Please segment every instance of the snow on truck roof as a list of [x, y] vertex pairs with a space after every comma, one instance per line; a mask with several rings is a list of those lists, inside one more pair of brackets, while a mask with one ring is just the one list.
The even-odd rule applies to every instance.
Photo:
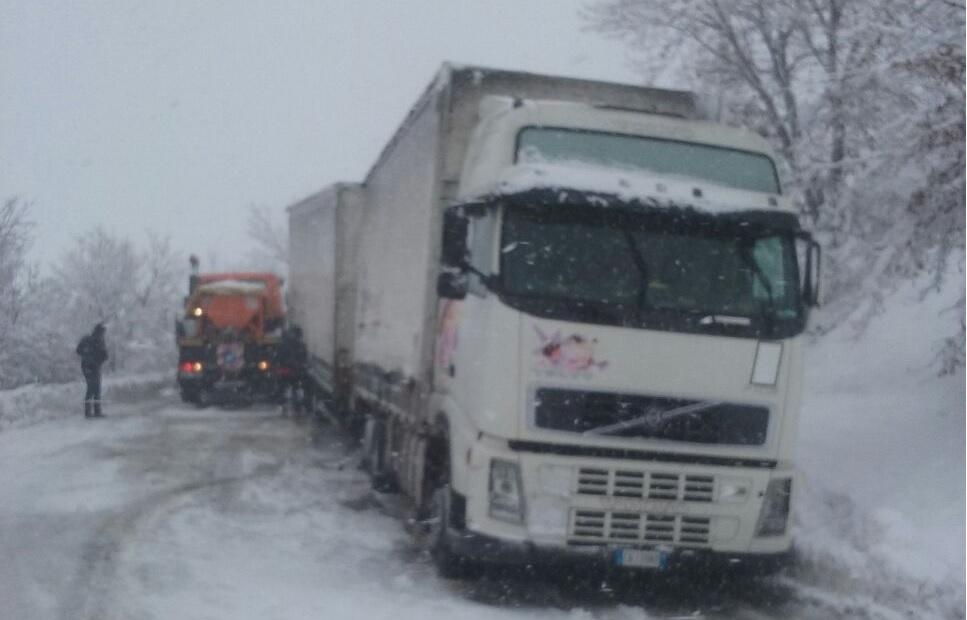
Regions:
[[262, 294], [266, 289], [266, 283], [257, 281], [229, 280], [221, 280], [199, 285], [195, 292], [213, 294]]
[[732, 188], [690, 178], [656, 174], [637, 169], [618, 169], [588, 164], [568, 163], [542, 163], [538, 164], [520, 164], [509, 167], [498, 177], [492, 190], [478, 197], [520, 194], [534, 190], [552, 190], [560, 192], [560, 201], [565, 202], [569, 191], [613, 197], [622, 202], [636, 202], [668, 207], [689, 208], [708, 213], [717, 214], [770, 210], [794, 212], [792, 205], [781, 196]]

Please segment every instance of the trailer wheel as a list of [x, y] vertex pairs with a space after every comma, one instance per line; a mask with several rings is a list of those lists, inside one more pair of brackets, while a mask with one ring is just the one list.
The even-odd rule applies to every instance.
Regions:
[[453, 547], [453, 532], [450, 521], [451, 509], [451, 494], [449, 484], [445, 484], [434, 491], [432, 502], [432, 511], [431, 526], [429, 534], [429, 552], [440, 576], [447, 579], [468, 579], [479, 575], [482, 565], [459, 553]]
[[182, 387], [180, 391], [180, 395], [182, 402], [186, 403], [195, 404], [199, 404], [200, 397], [199, 390], [196, 388]]
[[370, 474], [371, 482], [373, 489], [380, 492], [390, 492], [395, 490], [392, 477], [386, 466], [386, 454], [385, 450], [386, 436], [385, 422], [370, 416], [365, 425], [363, 443], [363, 464], [366, 471]]

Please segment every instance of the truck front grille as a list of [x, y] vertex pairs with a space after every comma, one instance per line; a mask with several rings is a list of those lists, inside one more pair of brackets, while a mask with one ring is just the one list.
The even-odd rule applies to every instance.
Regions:
[[711, 517], [614, 511], [575, 509], [571, 514], [568, 535], [568, 544], [572, 546], [612, 544], [667, 544], [680, 546], [699, 547], [709, 546]]
[[648, 395], [588, 391], [554, 388], [537, 388], [534, 395], [534, 423], [538, 428], [556, 431], [633, 439], [657, 439], [689, 443], [752, 446], [765, 445], [769, 420], [769, 408], [759, 405], [729, 403]]
[[585, 495], [656, 500], [667, 500], [693, 502], [712, 502], [714, 497], [715, 483], [714, 477], [709, 475], [683, 474], [667, 472], [628, 470], [592, 467], [578, 469], [577, 487], [576, 491], [578, 495]]

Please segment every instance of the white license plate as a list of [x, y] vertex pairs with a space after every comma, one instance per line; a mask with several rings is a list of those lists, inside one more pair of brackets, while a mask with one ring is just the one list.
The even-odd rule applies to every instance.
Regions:
[[638, 568], [665, 568], [667, 561], [667, 553], [657, 550], [620, 549], [615, 552], [615, 562], [618, 566]]
[[245, 384], [243, 381], [235, 380], [222, 380], [217, 382], [212, 386], [217, 390], [222, 390], [226, 391], [237, 390], [241, 389]]

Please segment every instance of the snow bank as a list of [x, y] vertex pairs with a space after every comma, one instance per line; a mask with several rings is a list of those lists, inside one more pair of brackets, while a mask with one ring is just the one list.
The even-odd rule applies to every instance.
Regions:
[[913, 287], [897, 295], [885, 313], [860, 337], [851, 336], [848, 328], [832, 332], [808, 349], [799, 460], [803, 475], [795, 536], [804, 561], [805, 579], [820, 581], [824, 587], [856, 592], [864, 590], [875, 598], [886, 596], [931, 601], [938, 616], [964, 614], [965, 492], [965, 377], [962, 369], [953, 376], [937, 377], [936, 355], [952, 319], [943, 310], [952, 306], [957, 290], [920, 302]]
[[[85, 385], [83, 381], [62, 384], [38, 384], [0, 391], [0, 432], [13, 428], [19, 428], [45, 421], [82, 414]], [[105, 401], [105, 409], [109, 411], [111, 401], [128, 402], [142, 399], [174, 384], [172, 372], [153, 373], [105, 377], [102, 386], [102, 395]]]

